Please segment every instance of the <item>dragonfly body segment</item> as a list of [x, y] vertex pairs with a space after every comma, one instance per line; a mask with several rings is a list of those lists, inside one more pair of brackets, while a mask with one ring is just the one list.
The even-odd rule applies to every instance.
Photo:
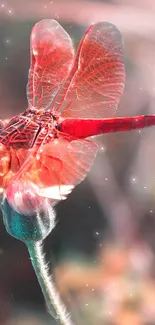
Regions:
[[85, 138], [102, 134], [107, 133], [119, 132], [124, 131], [128, 131], [132, 130], [141, 129], [155, 125], [155, 115], [151, 115], [147, 116], [141, 115], [143, 116], [125, 117], [121, 117], [105, 119], [95, 119], [97, 120], [89, 119], [67, 119], [63, 120], [59, 125], [58, 123], [58, 127], [61, 132], [68, 133], [70, 136], [80, 138]]
[[5, 196], [11, 207], [20, 214], [27, 215], [34, 214], [34, 210], [40, 210], [47, 198], [52, 205], [66, 198], [73, 188], [85, 178], [90, 170], [97, 152], [97, 146], [89, 137], [106, 133], [124, 131], [155, 125], [155, 116], [115, 117], [120, 99], [123, 93], [125, 81], [124, 54], [121, 34], [113, 24], [106, 22], [101, 22], [91, 25], [84, 35], [75, 54], [71, 38], [56, 20], [46, 19], [37, 23], [32, 29], [30, 45], [30, 67], [27, 88], [28, 107], [24, 113], [14, 117], [9, 121], [0, 122], [0, 184], [1, 192], [5, 191]]

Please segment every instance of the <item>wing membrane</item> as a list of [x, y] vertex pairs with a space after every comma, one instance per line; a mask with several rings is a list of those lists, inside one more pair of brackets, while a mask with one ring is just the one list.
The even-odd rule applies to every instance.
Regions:
[[86, 32], [80, 44], [75, 58], [74, 65], [71, 72], [59, 93], [57, 95], [54, 102], [55, 110], [59, 110], [63, 109], [62, 116], [67, 117], [101, 118], [108, 117], [116, 112], [117, 106], [124, 89], [125, 73], [124, 66], [123, 45], [121, 35], [115, 26], [110, 23], [102, 22], [91, 26]]
[[9, 123], [4, 124], [0, 133], [0, 142], [8, 147], [10, 146], [10, 147], [15, 149], [24, 148], [28, 149], [31, 148], [34, 142], [36, 136], [39, 129], [39, 125], [21, 114], [14, 117], [7, 122]]
[[34, 122], [30, 119], [28, 119], [21, 115], [18, 115], [9, 120], [0, 121], [0, 186], [2, 192], [2, 188], [7, 188], [8, 184], [12, 178], [18, 171], [23, 164], [26, 159], [28, 155], [29, 149], [32, 147], [39, 129], [39, 125]]
[[97, 145], [87, 140], [80, 140], [72, 139], [63, 135], [64, 134], [59, 134], [58, 138], [51, 141], [47, 141], [48, 137], [45, 138], [42, 145], [36, 153], [33, 149], [31, 154], [23, 165], [19, 172], [17, 174], [14, 180], [23, 185], [19, 188], [25, 188], [24, 183], [35, 184], [39, 188], [38, 193], [40, 196], [47, 197], [53, 200], [53, 204], [58, 200], [65, 199], [74, 186], [81, 182], [86, 176], [90, 169], [97, 151]]
[[0, 120], [0, 133], [4, 128], [7, 124], [8, 124], [10, 120], [8, 119], [3, 119], [5, 120]]
[[73, 61], [74, 52], [71, 38], [63, 28], [54, 20], [50, 19], [46, 19], [38, 22], [33, 28], [31, 34], [30, 47], [30, 51], [31, 61], [28, 80], [27, 91], [28, 102], [30, 107], [34, 107], [37, 109], [44, 109], [48, 107], [58, 90], [61, 86], [62, 82], [66, 79], [71, 68]]

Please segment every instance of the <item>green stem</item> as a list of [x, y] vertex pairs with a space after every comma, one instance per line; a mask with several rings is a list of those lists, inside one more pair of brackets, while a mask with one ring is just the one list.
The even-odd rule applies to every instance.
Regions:
[[67, 312], [66, 313], [66, 308], [61, 299], [53, 281], [52, 277], [50, 277], [44, 256], [44, 255], [41, 242], [36, 242], [32, 241], [26, 243], [27, 245], [31, 260], [33, 267], [37, 277], [48, 308], [50, 314], [55, 318], [59, 320], [60, 324], [65, 325], [73, 325], [73, 324]]

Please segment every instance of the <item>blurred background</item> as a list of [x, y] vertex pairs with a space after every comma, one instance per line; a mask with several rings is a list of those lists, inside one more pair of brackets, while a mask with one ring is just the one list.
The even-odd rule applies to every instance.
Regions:
[[[66, 305], [76, 325], [155, 325], [155, 167], [155, 127], [143, 130], [102, 136], [97, 140], [99, 144], [99, 152], [92, 170], [86, 180], [76, 188], [66, 201], [59, 204], [56, 209], [57, 224], [55, 229], [45, 242], [45, 252], [51, 268], [57, 286]], [[39, 20], [43, 18], [54, 18], [59, 21], [72, 37], [76, 47], [85, 30], [92, 22], [103, 21], [110, 21], [118, 27], [123, 35], [125, 48], [126, 80], [126, 88], [118, 109], [118, 115], [128, 116], [155, 113], [155, 0], [93, 0], [56, 0], [50, 1], [44, 0], [11, 0], [0, 2], [0, 119], [9, 118], [23, 111], [27, 105], [25, 86], [26, 87], [29, 64], [29, 39], [32, 26]], [[6, 232], [1, 217], [0, 224], [0, 325], [38, 325], [55, 324], [55, 321], [48, 316], [41, 292], [31, 265], [27, 250], [24, 244], [10, 237]]]

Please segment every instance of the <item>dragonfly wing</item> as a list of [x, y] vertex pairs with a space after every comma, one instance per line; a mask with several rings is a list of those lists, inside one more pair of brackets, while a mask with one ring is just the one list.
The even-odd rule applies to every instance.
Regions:
[[30, 107], [34, 107], [37, 109], [46, 109], [53, 99], [60, 87], [62, 83], [67, 77], [71, 68], [73, 62], [74, 52], [71, 38], [64, 29], [60, 26], [58, 22], [52, 19], [46, 19], [38, 22], [33, 28], [31, 33], [30, 44], [30, 53], [31, 61], [28, 80], [27, 91], [28, 102]]
[[[58, 138], [51, 141], [46, 141], [47, 137], [37, 152], [33, 148], [27, 159], [13, 180], [13, 187], [16, 188], [20, 186], [21, 191], [27, 187], [29, 194], [32, 188], [37, 185], [37, 195], [41, 197], [52, 199], [52, 204], [56, 204], [57, 201], [66, 199], [67, 195], [71, 192], [73, 188], [85, 178], [91, 167], [97, 151], [97, 146], [92, 142], [84, 139], [78, 140], [67, 137], [60, 133]], [[15, 202], [15, 193], [11, 192], [9, 187], [9, 193], [12, 193], [12, 201]], [[20, 210], [20, 209], [14, 206], [15, 209]], [[7, 199], [11, 202], [10, 198]]]
[[[96, 154], [97, 150], [97, 146], [92, 142], [87, 140], [73, 139], [68, 136], [64, 136], [63, 133], [60, 133], [58, 138], [48, 143], [43, 145], [42, 151], [39, 155], [39, 165], [41, 162], [41, 166], [39, 174], [39, 179], [42, 184], [44, 189], [48, 188], [52, 186], [58, 186], [62, 191], [62, 196], [68, 191], [82, 181], [86, 176], [90, 169]], [[43, 189], [41, 193], [43, 194]]]
[[125, 75], [124, 63], [123, 46], [121, 34], [115, 26], [107, 22], [102, 22], [93, 25], [87, 30], [78, 48], [73, 67], [67, 79], [62, 88], [56, 97], [54, 103], [56, 111], [62, 109], [62, 117], [101, 118], [108, 117], [116, 112], [117, 106], [124, 89]]
[[21, 115], [13, 117], [10, 121], [5, 120], [0, 126], [2, 125], [0, 132], [0, 187], [5, 189], [12, 178], [18, 171], [26, 159], [28, 155], [30, 148], [32, 147], [36, 137], [39, 130], [39, 125], [31, 120], [26, 118]]
[[15, 149], [24, 148], [28, 149], [32, 147], [39, 129], [39, 125], [31, 120], [21, 115], [18, 115], [9, 120], [9, 122], [5, 125], [3, 127], [0, 133], [0, 142], [8, 147]]
[[0, 132], [5, 128], [3, 127], [7, 127], [6, 126], [9, 122], [11, 120], [7, 119], [3, 119], [5, 120], [0, 120]]

